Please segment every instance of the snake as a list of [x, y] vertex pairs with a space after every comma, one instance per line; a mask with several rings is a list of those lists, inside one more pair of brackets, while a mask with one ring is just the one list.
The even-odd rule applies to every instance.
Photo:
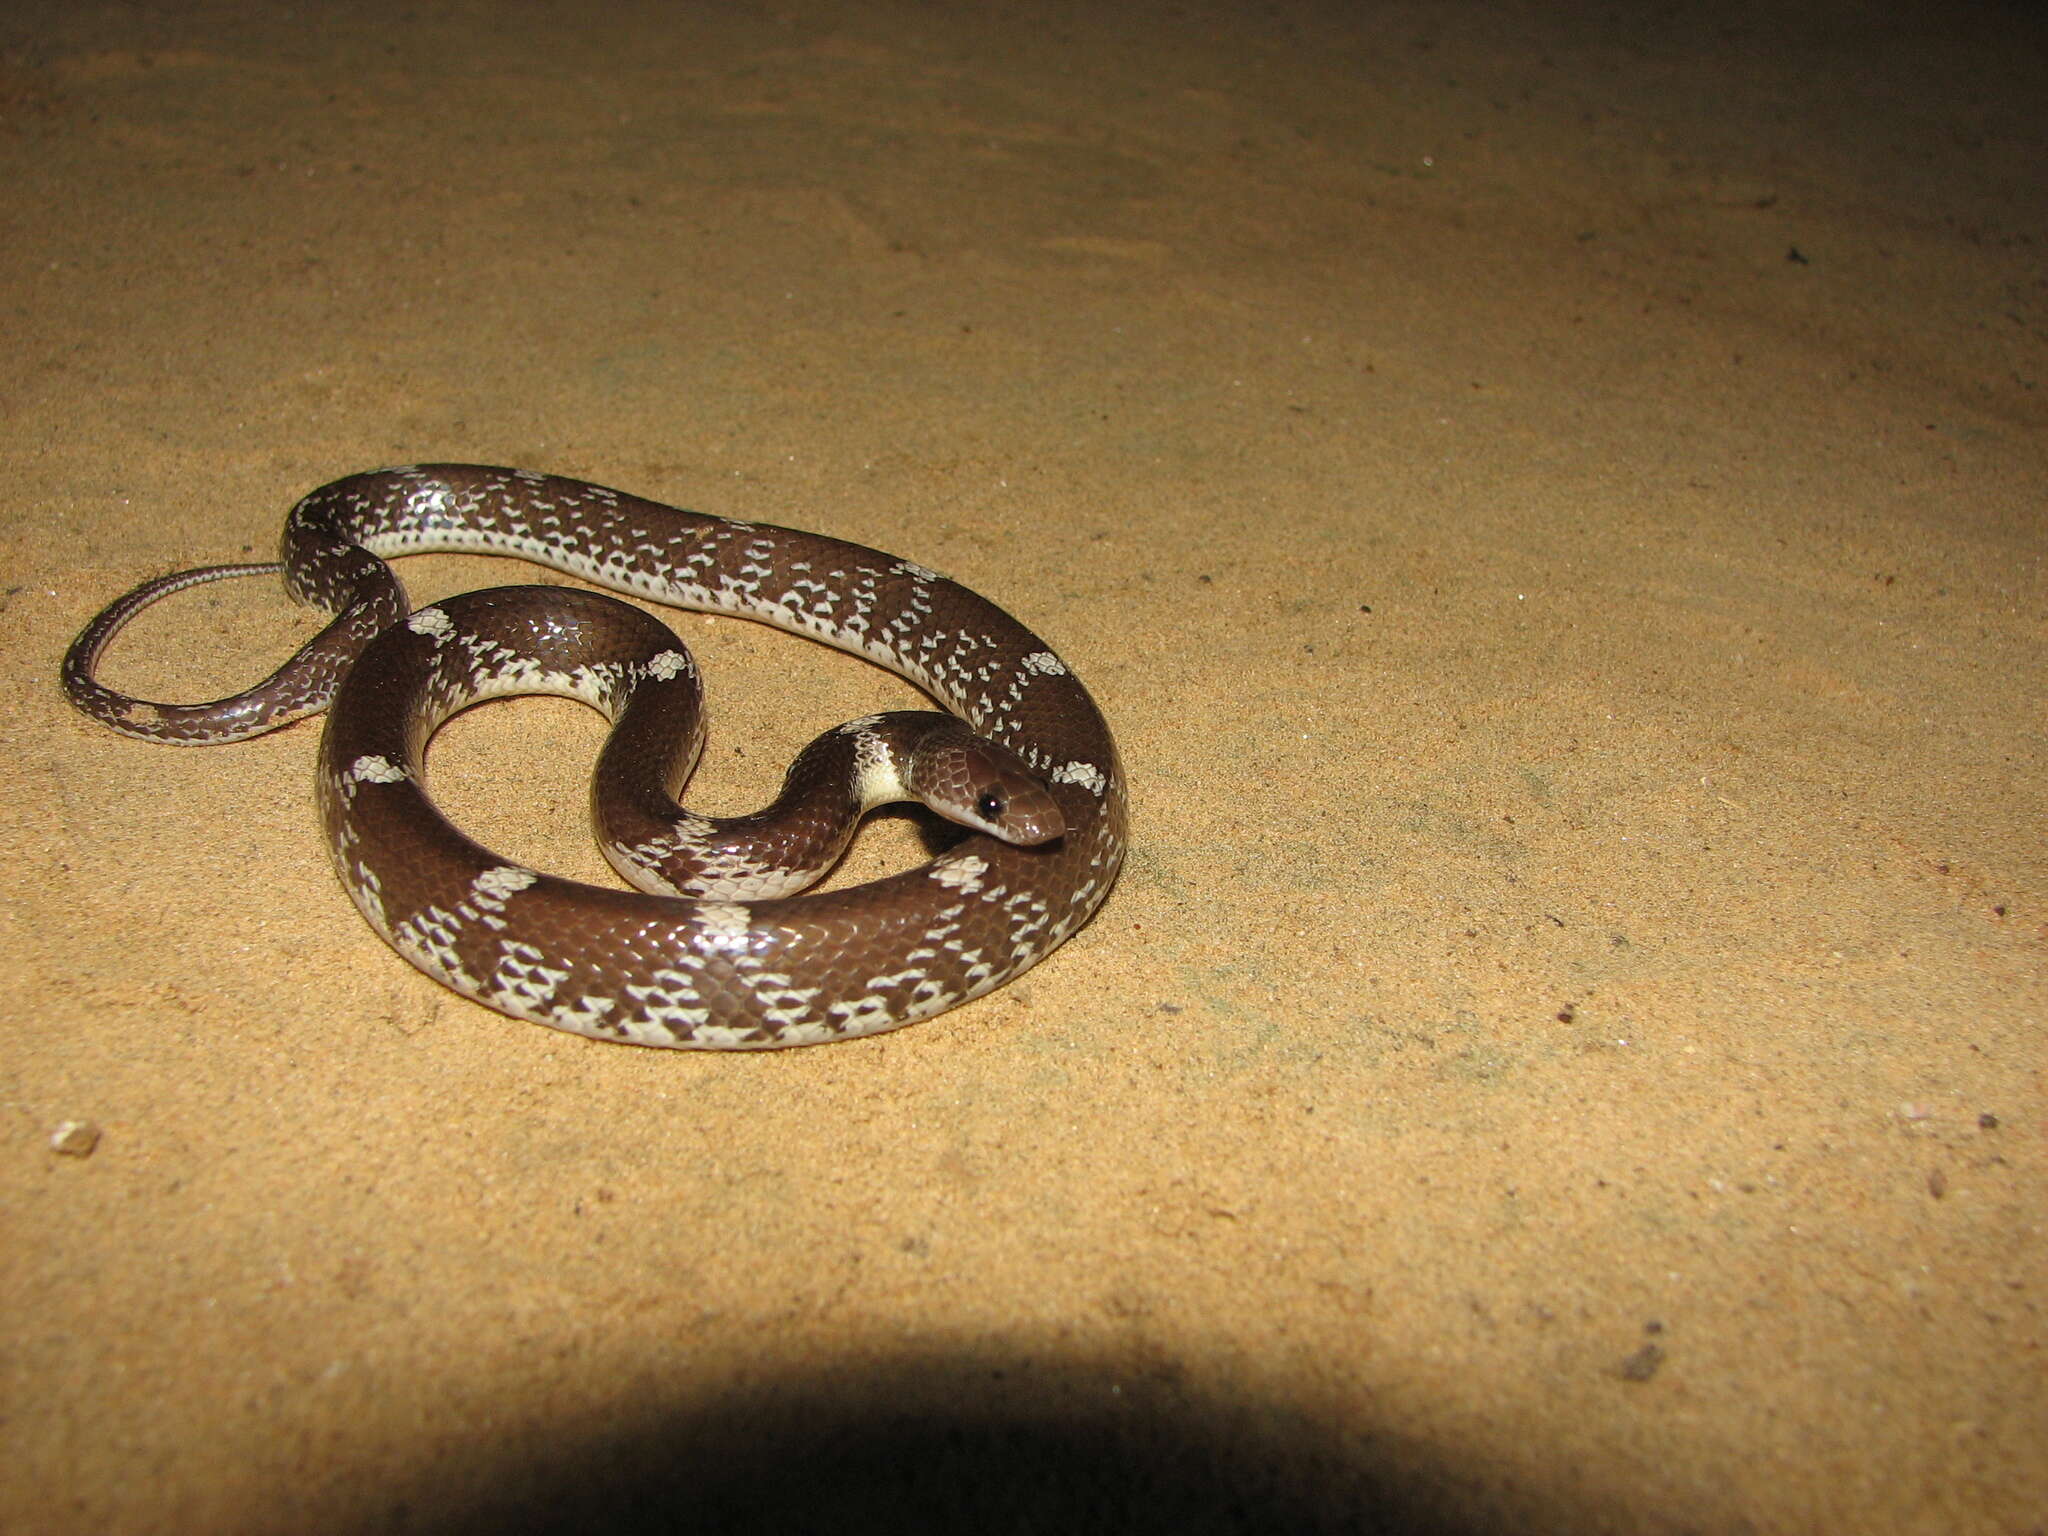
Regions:
[[[62, 691], [87, 716], [130, 737], [179, 746], [239, 741], [326, 711], [315, 782], [320, 821], [339, 880], [370, 927], [407, 962], [459, 994], [507, 1015], [592, 1038], [676, 1049], [768, 1049], [863, 1037], [922, 1020], [1004, 985], [1050, 953], [1091, 919], [1115, 881], [1126, 850], [1127, 790], [1115, 743], [1097, 704], [1059, 655], [995, 603], [917, 563], [821, 534], [685, 510], [580, 480], [484, 465], [419, 465], [352, 475], [310, 492], [288, 514], [277, 561], [211, 566], [151, 579], [110, 604], [82, 630], [63, 660]], [[388, 558], [431, 551], [517, 556], [628, 597], [766, 623], [866, 658], [921, 688], [942, 708], [869, 715], [826, 731], [797, 756], [774, 803], [748, 817], [701, 817], [677, 801], [705, 742], [701, 676], [685, 645], [652, 613], [603, 592], [565, 585], [492, 587], [413, 609]], [[435, 807], [426, 784], [426, 746], [444, 721], [483, 699], [531, 693], [579, 698], [612, 721], [590, 788], [599, 847], [633, 890], [580, 882], [530, 868], [473, 842]], [[290, 597], [331, 615], [325, 627], [260, 684], [205, 704], [159, 703], [119, 693], [94, 677], [104, 648], [141, 609], [202, 582], [279, 574]], [[965, 829], [924, 864], [861, 884], [815, 891], [868, 809], [916, 800]]]

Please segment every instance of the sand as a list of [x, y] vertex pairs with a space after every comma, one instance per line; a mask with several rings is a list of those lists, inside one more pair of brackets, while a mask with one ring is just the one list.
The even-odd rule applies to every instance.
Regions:
[[[2038, 1532], [2048, 1527], [2048, 781], [2043, 507], [2048, 507], [2048, 33], [2022, 6], [1078, 5], [77, 5], [21, 0], [0, 21], [0, 267], [5, 273], [0, 999], [0, 1531], [30, 1534], [750, 1530]], [[1016, 612], [1077, 667], [1117, 728], [1135, 799], [1130, 863], [1092, 927], [998, 994], [894, 1036], [761, 1056], [612, 1047], [502, 1018], [438, 990], [379, 944], [334, 882], [309, 807], [317, 722], [236, 747], [182, 752], [117, 738], [65, 707], [55, 663], [90, 614], [147, 575], [265, 552], [295, 498], [342, 473], [423, 459], [516, 464], [862, 541], [946, 571]], [[856, 660], [743, 623], [679, 614], [717, 711], [698, 798], [713, 810], [758, 803], [800, 741], [911, 692]], [[526, 700], [465, 716], [434, 754], [445, 801], [507, 854], [596, 879], [581, 788], [602, 724], [574, 703]], [[209, 586], [151, 612], [107, 659], [109, 681], [158, 698], [204, 698], [258, 677], [314, 625], [266, 582]], [[534, 574], [516, 562], [406, 561], [416, 600]], [[863, 839], [856, 874], [917, 858], [916, 823], [896, 816]]]

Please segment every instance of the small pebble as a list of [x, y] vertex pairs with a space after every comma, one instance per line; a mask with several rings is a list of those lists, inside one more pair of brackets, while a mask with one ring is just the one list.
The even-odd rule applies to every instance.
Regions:
[[100, 1127], [85, 1121], [67, 1120], [59, 1124], [51, 1135], [49, 1145], [59, 1155], [82, 1158], [90, 1156], [96, 1148], [101, 1135]]
[[1654, 1343], [1647, 1343], [1623, 1360], [1619, 1367], [1619, 1375], [1625, 1380], [1632, 1382], [1646, 1382], [1655, 1375], [1666, 1357], [1664, 1350]]

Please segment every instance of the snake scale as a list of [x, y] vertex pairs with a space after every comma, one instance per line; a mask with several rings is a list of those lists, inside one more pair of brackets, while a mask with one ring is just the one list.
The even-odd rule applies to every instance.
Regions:
[[[766, 1049], [867, 1035], [921, 1020], [1005, 984], [1076, 932], [1106, 896], [1123, 858], [1127, 797], [1115, 745], [1092, 698], [1050, 648], [993, 603], [917, 564], [823, 535], [685, 511], [581, 481], [493, 467], [430, 465], [355, 475], [311, 492], [289, 514], [278, 562], [210, 567], [155, 579], [114, 602], [82, 631], [63, 663], [63, 689], [84, 713], [127, 735], [179, 745], [239, 741], [327, 708], [316, 795], [336, 871], [367, 922], [407, 961], [458, 992], [509, 1015], [597, 1038], [677, 1048]], [[760, 620], [865, 657], [921, 686], [949, 711], [875, 715], [828, 731], [800, 755], [774, 807], [753, 817], [711, 820], [674, 804], [704, 739], [696, 667], [671, 631], [641, 610], [599, 593], [563, 587], [496, 587], [413, 610], [385, 557], [429, 551], [514, 555], [657, 603]], [[591, 789], [601, 847], [637, 891], [582, 884], [528, 869], [475, 844], [438, 814], [423, 786], [426, 743], [441, 723], [479, 698], [546, 692], [582, 699], [614, 720]], [[209, 704], [159, 704], [120, 695], [93, 677], [101, 651], [134, 613], [175, 591], [227, 577], [281, 572], [291, 595], [335, 617], [263, 684]], [[865, 808], [914, 797], [969, 827], [968, 835], [921, 867], [848, 889], [794, 894], [832, 865]]]

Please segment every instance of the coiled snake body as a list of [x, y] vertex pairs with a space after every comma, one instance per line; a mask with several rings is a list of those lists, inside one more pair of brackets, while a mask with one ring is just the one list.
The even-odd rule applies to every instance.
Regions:
[[[1087, 692], [1049, 648], [994, 604], [918, 565], [822, 535], [695, 514], [575, 480], [476, 466], [425, 466], [352, 476], [307, 495], [287, 520], [280, 563], [215, 567], [158, 578], [115, 602], [82, 632], [63, 664], [65, 693], [84, 712], [125, 734], [182, 745], [240, 740], [331, 706], [320, 754], [317, 797], [335, 868], [364, 917], [405, 959], [458, 992], [508, 1014], [594, 1037], [685, 1048], [772, 1048], [871, 1034], [928, 1017], [1007, 982], [1079, 929], [1106, 895], [1121, 862], [1126, 814], [1123, 778], [1109, 729]], [[952, 713], [872, 716], [828, 732], [801, 755], [775, 808], [720, 822], [678, 810], [672, 800], [702, 747], [696, 668], [670, 630], [632, 606], [581, 589], [507, 586], [412, 611], [384, 556], [435, 551], [511, 554], [661, 603], [761, 620], [869, 658], [926, 689]], [[442, 721], [479, 698], [532, 691], [579, 697], [615, 720], [591, 792], [604, 852], [640, 892], [590, 886], [529, 870], [474, 843], [439, 816], [422, 788], [425, 743]], [[154, 704], [113, 692], [92, 676], [98, 656], [122, 625], [148, 603], [202, 581], [281, 570], [291, 593], [337, 617], [264, 684], [207, 705]], [[922, 867], [847, 890], [791, 895], [830, 866], [868, 805], [915, 796], [977, 830]]]

